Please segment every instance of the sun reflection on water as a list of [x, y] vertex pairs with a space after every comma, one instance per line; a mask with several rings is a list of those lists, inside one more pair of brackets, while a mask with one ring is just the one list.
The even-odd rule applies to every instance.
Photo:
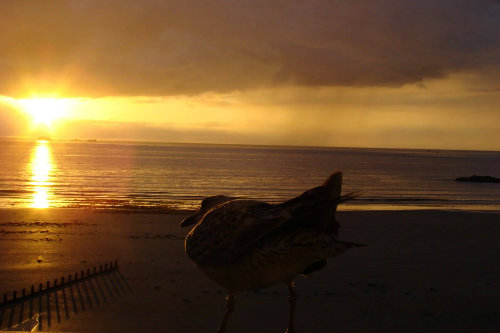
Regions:
[[49, 208], [50, 196], [49, 188], [52, 183], [50, 181], [50, 172], [52, 168], [52, 157], [49, 143], [43, 140], [39, 140], [32, 154], [30, 165], [31, 175], [31, 183], [34, 192], [31, 207], [36, 208]]

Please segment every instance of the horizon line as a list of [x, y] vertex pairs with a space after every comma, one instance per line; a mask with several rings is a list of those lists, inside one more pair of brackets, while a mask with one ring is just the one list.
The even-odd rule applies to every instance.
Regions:
[[88, 138], [84, 139], [76, 138], [70, 139], [45, 137], [41, 138], [7, 136], [0, 136], [0, 140], [12, 140], [35, 141], [42, 141], [77, 142], [85, 143], [110, 142], [137, 143], [148, 144], [146, 143], [161, 144], [196, 145], [210, 145], [233, 146], [247, 146], [270, 147], [278, 147], [283, 148], [287, 147], [292, 148], [319, 148], [323, 149], [327, 148], [336, 149], [377, 149], [400, 150], [438, 151], [468, 151], [491, 152], [500, 152], [500, 147], [498, 150], [482, 149], [461, 149], [439, 148], [416, 148], [404, 147], [406, 148], [398, 147], [371, 147], [349, 146], [329, 146], [307, 145], [266, 144], [240, 143], [197, 142], [185, 142], [163, 141], [160, 140], [156, 141], [132, 139], [110, 139]]

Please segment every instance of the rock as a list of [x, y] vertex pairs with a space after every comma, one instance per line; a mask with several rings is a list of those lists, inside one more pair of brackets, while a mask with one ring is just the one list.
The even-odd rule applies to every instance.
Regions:
[[460, 177], [455, 179], [455, 181], [468, 182], [473, 182], [492, 183], [500, 183], [500, 178], [498, 178], [490, 176], [482, 176], [472, 175], [474, 176], [466, 177]]

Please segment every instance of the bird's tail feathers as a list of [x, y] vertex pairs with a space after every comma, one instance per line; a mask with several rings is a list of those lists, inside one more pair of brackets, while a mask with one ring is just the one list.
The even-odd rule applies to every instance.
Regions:
[[341, 196], [340, 195], [339, 203], [343, 203], [344, 202], [353, 200], [357, 198], [361, 195], [361, 192], [357, 191], [359, 192], [352, 192], [345, 194]]
[[337, 171], [332, 174], [324, 181], [322, 185], [327, 191], [329, 198], [334, 199], [339, 198], [341, 195], [342, 179], [342, 173], [341, 171]]

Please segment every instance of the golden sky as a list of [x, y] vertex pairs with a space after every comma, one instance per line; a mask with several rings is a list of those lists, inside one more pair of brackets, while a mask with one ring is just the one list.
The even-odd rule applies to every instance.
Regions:
[[58, 139], [89, 138], [123, 140], [367, 147], [474, 149], [498, 150], [500, 146], [500, 6], [498, 1], [417, 1], [409, 0], [379, 1], [239, 1], [26, 1], [0, 2], [0, 137], [49, 135]]

